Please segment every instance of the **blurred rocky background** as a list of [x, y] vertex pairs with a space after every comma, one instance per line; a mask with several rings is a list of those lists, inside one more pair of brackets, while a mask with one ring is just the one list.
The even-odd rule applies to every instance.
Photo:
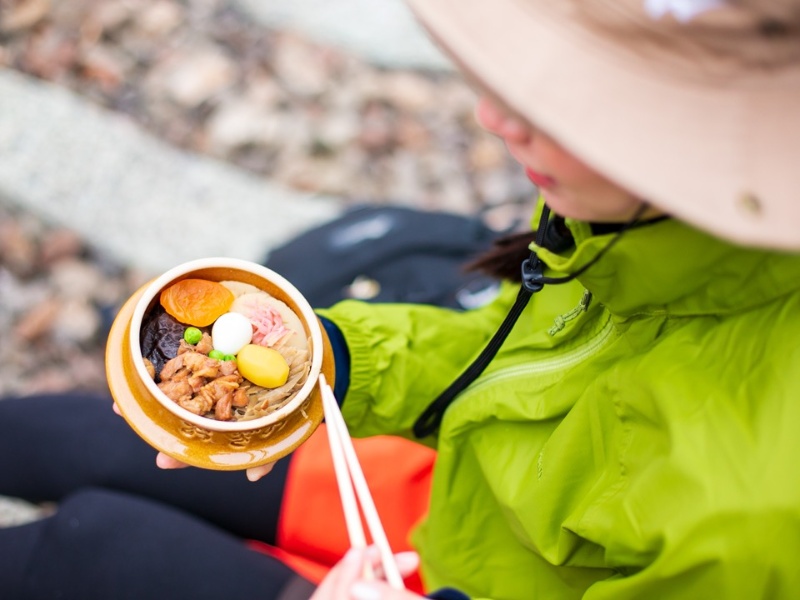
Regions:
[[[105, 390], [103, 356], [106, 328], [120, 302], [147, 279], [182, 260], [216, 253], [258, 260], [275, 244], [358, 203], [389, 203], [465, 213], [530, 196], [531, 187], [497, 140], [479, 130], [473, 119], [474, 94], [427, 41], [399, 1], [353, 0], [0, 0], [0, 332], [0, 396], [72, 389]], [[492, 212], [499, 228], [512, 218], [501, 210]]]

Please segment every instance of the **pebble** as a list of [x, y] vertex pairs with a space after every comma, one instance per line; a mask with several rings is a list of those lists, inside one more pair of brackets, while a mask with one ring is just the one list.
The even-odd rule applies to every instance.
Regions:
[[46, 17], [50, 10], [50, 0], [24, 0], [15, 3], [5, 11], [0, 20], [0, 30], [4, 33], [12, 33], [23, 30], [29, 29]]
[[204, 44], [189, 47], [179, 50], [159, 65], [153, 76], [153, 88], [156, 93], [163, 93], [180, 106], [189, 109], [195, 108], [219, 94], [233, 84], [237, 76], [236, 67], [232, 60], [219, 48]]
[[0, 496], [0, 527], [5, 527], [20, 526], [37, 520], [51, 513], [53, 509], [51, 506], [43, 505], [41, 506], [18, 499], [5, 496]]

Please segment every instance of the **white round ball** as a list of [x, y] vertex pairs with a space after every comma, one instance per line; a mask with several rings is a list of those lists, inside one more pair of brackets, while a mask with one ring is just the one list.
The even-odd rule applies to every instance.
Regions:
[[214, 349], [228, 355], [236, 355], [243, 347], [251, 342], [253, 333], [253, 329], [250, 320], [241, 313], [229, 312], [220, 316], [215, 322], [212, 327], [212, 341]]

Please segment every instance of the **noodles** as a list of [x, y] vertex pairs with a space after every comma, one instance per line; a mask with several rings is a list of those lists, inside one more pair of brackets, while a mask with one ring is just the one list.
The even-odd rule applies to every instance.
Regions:
[[[190, 343], [186, 331], [190, 325], [163, 313], [163, 309], [157, 306], [146, 316], [140, 337], [144, 361], [156, 365], [153, 377], [161, 391], [176, 403], [193, 413], [216, 420], [241, 421], [256, 419], [275, 412], [287, 404], [303, 386], [308, 378], [311, 366], [311, 342], [299, 317], [285, 303], [252, 285], [234, 281], [224, 281], [220, 284], [226, 287], [234, 297], [227, 314], [234, 313], [245, 316], [252, 326], [252, 335], [247, 335], [247, 321], [238, 324], [246, 330], [234, 332], [223, 328], [223, 321], [232, 322], [243, 318], [225, 319], [220, 316], [218, 326], [191, 327], [202, 332], [202, 338], [195, 344]], [[229, 352], [231, 340], [241, 340], [233, 354], [223, 354], [219, 349], [223, 338]], [[255, 361], [251, 357], [269, 354], [281, 364]], [[279, 354], [250, 347], [247, 360], [243, 349], [252, 345], [270, 348]], [[242, 351], [241, 371], [236, 357]], [[275, 387], [261, 387], [252, 381], [267, 385], [275, 383]]]

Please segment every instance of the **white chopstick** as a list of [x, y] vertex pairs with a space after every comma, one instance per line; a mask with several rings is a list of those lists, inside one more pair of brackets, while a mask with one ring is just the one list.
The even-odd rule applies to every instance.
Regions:
[[373, 541], [379, 550], [384, 575], [388, 583], [396, 589], [405, 589], [402, 579], [365, 478], [356, 454], [347, 428], [332, 390], [326, 381], [324, 375], [320, 375], [319, 380], [329, 441], [351, 546], [355, 548], [366, 548], [366, 539], [358, 509], [359, 503], [363, 512]]

